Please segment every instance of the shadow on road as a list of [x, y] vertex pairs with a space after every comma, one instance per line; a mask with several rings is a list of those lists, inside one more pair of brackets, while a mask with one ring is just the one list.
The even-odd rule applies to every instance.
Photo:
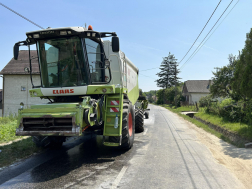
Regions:
[[230, 156], [234, 158], [240, 158], [246, 160], [252, 160], [252, 148], [239, 148], [228, 143], [222, 140], [220, 140], [220, 142], [223, 148], [224, 152], [224, 154]]
[[92, 167], [95, 167], [97, 165], [105, 164], [109, 162], [115, 162], [116, 158], [126, 153], [125, 151], [111, 147], [107, 147], [102, 145], [102, 137], [96, 136], [89, 140], [69, 150], [62, 153], [58, 156], [38, 166], [31, 171], [31, 178], [30, 182], [34, 183], [47, 181], [55, 179], [68, 174], [71, 176], [71, 172], [79, 168], [84, 166], [92, 172]]

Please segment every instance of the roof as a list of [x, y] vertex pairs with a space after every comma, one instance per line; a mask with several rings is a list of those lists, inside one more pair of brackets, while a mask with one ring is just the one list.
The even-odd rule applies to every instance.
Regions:
[[189, 80], [184, 83], [183, 92], [187, 92], [191, 93], [195, 92], [200, 93], [210, 93], [210, 86], [212, 83], [212, 81], [210, 80]]
[[[18, 60], [14, 60], [14, 58], [12, 58], [6, 66], [2, 69], [0, 73], [1, 75], [10, 74], [30, 74], [24, 71], [25, 66], [26, 67], [29, 67], [29, 51], [27, 50], [20, 50], [19, 53]], [[31, 60], [32, 66], [32, 74], [39, 74], [39, 66], [37, 56], [37, 51], [35, 50], [31, 50], [31, 58], [36, 58]]]

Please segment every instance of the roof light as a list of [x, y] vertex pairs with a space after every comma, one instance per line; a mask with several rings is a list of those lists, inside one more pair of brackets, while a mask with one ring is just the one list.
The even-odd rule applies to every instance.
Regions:
[[88, 27], [88, 30], [93, 30], [93, 28], [90, 24]]
[[34, 33], [33, 38], [39, 38], [39, 34], [35, 34]]
[[67, 35], [67, 31], [60, 31], [60, 35]]
[[92, 33], [92, 37], [95, 37], [96, 35], [96, 33]]

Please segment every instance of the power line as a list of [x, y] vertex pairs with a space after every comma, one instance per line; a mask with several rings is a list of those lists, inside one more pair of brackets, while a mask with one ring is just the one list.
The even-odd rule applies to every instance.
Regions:
[[139, 73], [139, 75], [140, 75], [154, 79], [156, 79], [149, 76], [144, 75]]
[[142, 71], [146, 71], [156, 69], [160, 67], [154, 67], [156, 68], [152, 68], [144, 70], [139, 70]]
[[1, 3], [0, 4], [1, 5], [14, 13], [26, 20], [33, 24], [42, 29], [44, 29], [44, 28], [33, 22], [27, 18], [18, 13], [5, 5]]
[[[238, 0], [234, 6], [232, 8], [221, 22], [217, 27], [211, 34], [207, 39], [201, 46], [197, 51], [198, 52], [194, 53], [192, 57], [189, 61], [191, 61], [194, 57], [205, 44], [211, 37], [223, 22], [235, 7], [238, 3], [240, 0]], [[182, 66], [181, 69], [183, 68]]]
[[222, 0], [220, 0], [220, 1], [216, 7], [212, 14], [205, 25], [196, 39], [190, 48], [179, 63], [181, 63], [186, 56], [192, 48], [200, 36], [203, 31], [207, 25], [208, 23], [211, 19], [218, 7]]
[[223, 15], [229, 7], [233, 1], [234, 0], [232, 0], [226, 8], [222, 14], [211, 29], [205, 37], [201, 42], [194, 52], [192, 54], [187, 60], [180, 68], [181, 70], [182, 68], [189, 60], [192, 56], [198, 49], [206, 38], [208, 36], [215, 26], [219, 21]]

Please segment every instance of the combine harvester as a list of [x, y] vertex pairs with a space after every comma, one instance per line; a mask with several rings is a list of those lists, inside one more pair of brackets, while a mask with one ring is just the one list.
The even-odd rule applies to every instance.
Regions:
[[[29, 57], [30, 63], [30, 68], [24, 68], [30, 73], [31, 79], [32, 87], [29, 91], [31, 97], [39, 97], [42, 99], [48, 99], [50, 102], [46, 104], [37, 104], [25, 109], [22, 102], [18, 115], [18, 119], [16, 133], [17, 136], [32, 136], [35, 144], [41, 147], [61, 147], [67, 136], [80, 136], [85, 131], [99, 131], [103, 136], [103, 144], [107, 146], [119, 146], [124, 149], [129, 149], [133, 146], [135, 130], [141, 133], [144, 129], [144, 111], [147, 107], [145, 100], [138, 99], [139, 95], [138, 80], [138, 69], [125, 55], [119, 48], [119, 39], [116, 33], [112, 32], [101, 32], [93, 31], [92, 25], [87, 28], [80, 27], [50, 28], [43, 30], [28, 32], [26, 41], [22, 41], [15, 44], [14, 49], [14, 59], [18, 60], [19, 46], [23, 45], [28, 46], [30, 55], [30, 45], [36, 45], [41, 79], [41, 86], [33, 86], [32, 73], [31, 57]], [[106, 37], [112, 37], [112, 41], [102, 41]]]

